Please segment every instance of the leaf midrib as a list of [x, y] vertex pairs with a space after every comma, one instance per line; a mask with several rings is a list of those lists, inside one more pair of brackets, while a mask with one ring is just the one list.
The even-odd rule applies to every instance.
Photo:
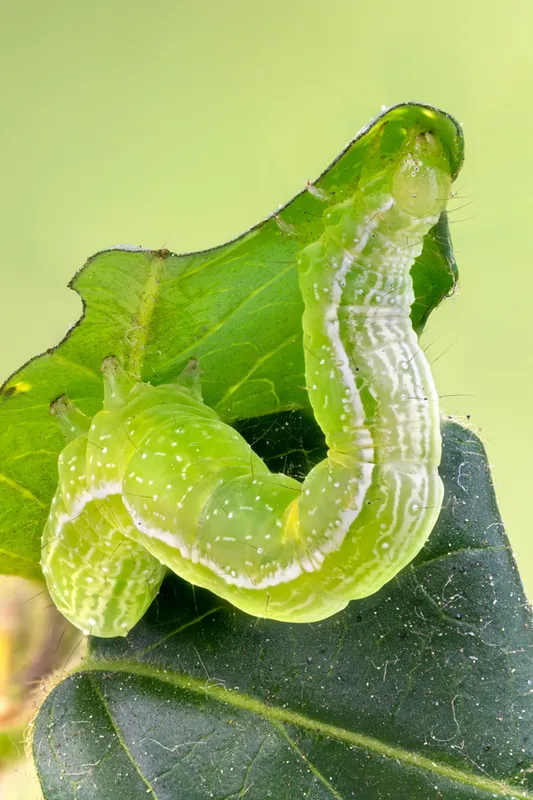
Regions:
[[145, 281], [133, 327], [133, 335], [131, 339], [131, 347], [127, 367], [128, 372], [137, 380], [141, 380], [142, 370], [145, 357], [145, 352], [150, 330], [151, 323], [159, 293], [163, 274], [165, 254], [157, 251], [153, 254], [147, 277]]
[[111, 673], [126, 674], [153, 679], [202, 696], [208, 696], [217, 702], [239, 708], [262, 717], [276, 727], [284, 723], [316, 734], [320, 734], [348, 745], [371, 751], [377, 755], [433, 774], [475, 789], [490, 792], [492, 797], [505, 797], [517, 800], [533, 800], [533, 794], [519, 789], [505, 782], [462, 770], [443, 763], [438, 763], [415, 752], [385, 743], [374, 737], [354, 732], [304, 715], [289, 709], [268, 705], [252, 696], [179, 673], [166, 671], [131, 660], [120, 662], [102, 662], [88, 660], [72, 673], [92, 675], [100, 673], [104, 676]]

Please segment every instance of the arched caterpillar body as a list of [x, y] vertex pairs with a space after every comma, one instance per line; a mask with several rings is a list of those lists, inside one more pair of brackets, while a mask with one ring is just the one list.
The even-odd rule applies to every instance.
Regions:
[[304, 303], [303, 323], [307, 387], [314, 414], [327, 439], [328, 457], [311, 470], [303, 483], [282, 474], [272, 474], [243, 438], [201, 401], [195, 363], [191, 363], [175, 385], [156, 386], [133, 381], [113, 358], [104, 361], [104, 408], [91, 421], [61, 399], [52, 408], [71, 439], [60, 457], [58, 489], [44, 533], [42, 566], [52, 595], [61, 612], [79, 627], [98, 636], [125, 635], [142, 615], [157, 592], [166, 566], [193, 584], [206, 587], [250, 614], [291, 622], [319, 621], [344, 608], [349, 601], [375, 592], [409, 562], [423, 546], [439, 514], [443, 491], [438, 472], [441, 448], [437, 392], [408, 315], [414, 299], [410, 269], [422, 249], [423, 239], [444, 210], [452, 181], [448, 152], [429, 126], [403, 131], [403, 144], [391, 154], [380, 139], [368, 150], [357, 187], [347, 200], [326, 206], [321, 237], [301, 250], [298, 261], [299, 281]]

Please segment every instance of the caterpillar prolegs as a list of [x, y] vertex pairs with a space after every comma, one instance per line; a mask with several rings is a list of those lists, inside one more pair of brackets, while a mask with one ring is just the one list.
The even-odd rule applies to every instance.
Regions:
[[351, 195], [340, 203], [326, 197], [321, 236], [301, 249], [298, 258], [299, 282], [304, 303], [303, 326], [307, 388], [314, 414], [327, 439], [328, 455], [302, 481], [270, 472], [247, 442], [202, 401], [197, 366], [193, 360], [174, 384], [155, 386], [133, 380], [113, 357], [103, 363], [104, 409], [89, 420], [62, 397], [51, 406], [69, 440], [59, 459], [59, 484], [43, 536], [43, 570], [53, 599], [65, 616], [84, 631], [99, 636], [126, 635], [158, 592], [166, 567], [197, 586], [205, 587], [252, 615], [292, 622], [320, 621], [344, 608], [350, 600], [374, 593], [410, 562], [426, 541], [439, 513], [443, 492], [438, 472], [441, 445], [437, 394], [428, 364], [411, 325], [410, 310], [414, 297], [410, 269], [422, 249], [423, 239], [444, 210], [452, 181], [448, 151], [429, 124], [402, 130], [403, 143], [390, 154], [380, 137], [367, 150], [360, 177]]

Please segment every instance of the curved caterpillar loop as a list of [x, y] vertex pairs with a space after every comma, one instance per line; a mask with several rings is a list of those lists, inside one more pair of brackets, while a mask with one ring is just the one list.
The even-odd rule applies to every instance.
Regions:
[[304, 301], [303, 328], [309, 398], [330, 450], [326, 459], [313, 468], [302, 483], [282, 474], [272, 474], [243, 438], [202, 402], [196, 361], [191, 362], [174, 385], [153, 386], [132, 380], [113, 357], [104, 361], [104, 407], [91, 421], [62, 397], [51, 408], [70, 440], [59, 458], [59, 485], [44, 533], [42, 565], [51, 594], [64, 615], [83, 630], [99, 636], [125, 635], [142, 615], [160, 587], [166, 566], [193, 584], [205, 587], [252, 615], [293, 622], [314, 622], [340, 611], [351, 600], [375, 592], [409, 562], [423, 546], [438, 516], [444, 491], [437, 471], [441, 451], [438, 400], [429, 366], [412, 329], [409, 314], [414, 298], [410, 270], [425, 237], [445, 207], [452, 182], [446, 149], [433, 133], [420, 128], [404, 132], [403, 145], [391, 156], [377, 143], [368, 150], [357, 190], [346, 201], [325, 207], [323, 235], [300, 251], [298, 263], [300, 286]]

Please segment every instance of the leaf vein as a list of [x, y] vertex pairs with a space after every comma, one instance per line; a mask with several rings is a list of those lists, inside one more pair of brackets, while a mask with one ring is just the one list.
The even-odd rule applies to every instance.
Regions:
[[158, 372], [165, 372], [172, 368], [185, 355], [198, 348], [201, 343], [209, 338], [221, 328], [225, 326], [231, 318], [240, 311], [252, 300], [294, 268], [294, 264], [292, 262], [289, 267], [279, 272], [268, 281], [262, 284], [245, 296], [241, 302], [232, 309], [214, 325], [201, 336], [195, 337], [194, 343], [175, 355], [169, 360], [163, 363], [158, 366]]
[[533, 800], [533, 794], [503, 781], [488, 777], [484, 774], [475, 774], [444, 763], [438, 763], [416, 752], [407, 750], [399, 746], [389, 744], [374, 737], [342, 728], [285, 708], [267, 705], [263, 701], [249, 695], [198, 679], [176, 673], [170, 674], [151, 665], [142, 664], [135, 661], [111, 662], [105, 664], [105, 670], [98, 662], [89, 660], [78, 667], [74, 674], [96, 672], [122, 674], [127, 673], [172, 685], [179, 689], [210, 697], [215, 701], [256, 714], [272, 724], [283, 723], [374, 753], [384, 758], [428, 772], [454, 782], [491, 793], [492, 797], [506, 797], [515, 800]]
[[112, 716], [108, 706], [97, 685], [89, 673], [87, 676], [95, 692], [98, 697], [122, 748], [125, 754], [132, 764], [135, 770], [147, 788], [147, 793], [151, 793], [154, 799], [154, 800], [158, 800], [156, 793], [148, 780], [142, 772], [129, 749], [119, 729]]
[[46, 508], [47, 504], [44, 503], [38, 498], [26, 487], [2, 473], [0, 473], [0, 483], [4, 483], [12, 489], [22, 494], [25, 498], [34, 502], [42, 508]]
[[311, 761], [289, 735], [283, 725], [279, 723], [273, 723], [275, 728], [278, 729], [287, 740], [292, 748], [302, 760], [306, 762], [314, 776], [323, 784], [336, 800], [343, 800], [342, 796], [338, 793], [316, 766]]

